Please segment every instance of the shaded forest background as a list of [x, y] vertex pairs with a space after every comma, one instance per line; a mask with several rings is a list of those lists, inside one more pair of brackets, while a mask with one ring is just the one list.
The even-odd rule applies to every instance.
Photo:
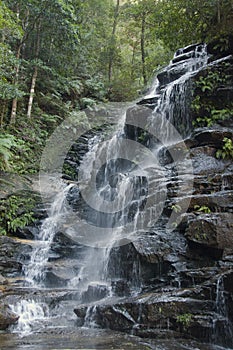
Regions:
[[232, 43], [233, 27], [233, 0], [124, 0], [0, 0], [0, 124], [1, 128], [0, 143], [0, 170], [25, 174], [36, 173], [39, 167], [38, 160], [47, 138], [61, 121], [87, 107], [91, 108], [98, 102], [133, 100], [145, 92], [156, 72], [168, 63], [176, 49], [195, 42], [203, 42], [212, 43], [212, 48], [226, 53]]

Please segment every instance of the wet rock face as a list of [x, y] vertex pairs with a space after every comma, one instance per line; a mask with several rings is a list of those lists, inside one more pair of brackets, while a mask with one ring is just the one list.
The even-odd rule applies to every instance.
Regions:
[[8, 328], [11, 325], [16, 323], [19, 318], [19, 316], [12, 312], [8, 306], [6, 305], [0, 305], [0, 330], [4, 330]]
[[8, 284], [8, 280], [0, 274], [0, 285], [4, 285]]
[[[194, 177], [192, 191], [180, 193], [179, 182], [172, 175], [167, 182], [168, 193], [162, 216], [162, 221], [129, 244], [112, 249], [108, 268], [110, 278], [116, 279], [111, 288], [116, 300], [102, 299], [89, 305], [83, 304], [74, 310], [81, 324], [83, 324], [87, 313], [91, 310], [92, 319], [98, 326], [132, 333], [142, 337], [156, 338], [184, 337], [232, 347], [233, 293], [233, 168], [231, 159], [216, 159], [216, 151], [224, 146], [224, 137], [233, 138], [233, 121], [232, 117], [227, 120], [220, 121], [211, 127], [200, 127], [187, 133], [185, 141], [194, 168], [190, 170]], [[158, 101], [157, 94], [141, 101], [127, 112], [125, 129], [127, 137], [137, 141], [142, 139], [141, 130], [132, 124], [140, 125], [144, 128], [151, 116], [151, 111]], [[168, 70], [161, 72], [158, 77], [160, 88], [180, 77], [183, 73], [181, 63], [192, 59], [194, 50], [198, 50], [198, 46], [192, 46], [178, 52]], [[233, 80], [232, 66], [212, 62], [207, 68], [203, 68], [197, 76], [191, 77], [193, 82], [208, 71], [219, 69], [226, 70], [226, 74], [231, 75], [226, 86], [221, 86], [213, 96], [220, 109], [224, 109], [232, 98], [232, 88], [228, 82]], [[182, 214], [183, 220], [170, 235], [164, 228], [163, 223], [169, 216], [172, 206], [180, 210], [188, 200], [189, 206], [186, 213]], [[170, 154], [179, 154], [181, 144], [177, 143], [162, 151], [165, 155], [163, 164], [171, 173], [175, 171], [176, 165]], [[179, 161], [184, 161], [186, 155], [182, 154]], [[132, 297], [132, 292], [136, 290], [139, 295]], [[232, 62], [232, 57], [222, 62]], [[188, 122], [192, 123], [192, 113]]]
[[0, 236], [0, 273], [1, 273], [5, 276], [13, 276], [19, 274], [22, 268], [22, 265], [23, 261], [26, 261], [30, 259], [30, 254], [32, 250], [31, 246], [27, 244], [23, 244], [23, 243], [12, 238], [4, 236]]
[[233, 234], [232, 236], [233, 228], [233, 213], [214, 213], [212, 214], [206, 214], [198, 216], [195, 220], [191, 221], [187, 229], [185, 234], [188, 240], [202, 245], [203, 246], [216, 249], [221, 257], [221, 253], [225, 255], [233, 254]]
[[232, 138], [232, 130], [229, 128], [223, 128], [219, 127], [219, 128], [215, 127], [211, 129], [210, 129], [206, 127], [205, 128], [201, 128], [194, 132], [193, 136], [194, 144], [199, 147], [202, 146], [215, 147], [213, 148], [217, 149], [223, 146], [223, 141], [224, 137], [231, 138]]
[[83, 292], [81, 298], [83, 303], [88, 302], [96, 301], [104, 298], [108, 296], [109, 292], [109, 291], [106, 285], [102, 285], [98, 284], [99, 285], [89, 285], [87, 290]]
[[[172, 260], [172, 255], [175, 251], [171, 237], [163, 237], [154, 235], [154, 237], [143, 237], [133, 242], [115, 249], [112, 249], [108, 265], [108, 274], [113, 279], [118, 278], [119, 280], [115, 286], [116, 290], [116, 294], [121, 296], [128, 295], [128, 289], [143, 288], [147, 286], [164, 285], [169, 279], [169, 273], [174, 270], [171, 262]], [[125, 285], [123, 281], [127, 281], [129, 286]], [[122, 290], [118, 290], [121, 284]]]
[[[149, 139], [149, 135], [144, 136], [144, 131], [145, 133], [147, 123], [149, 119], [152, 115], [152, 110], [146, 105], [149, 104], [153, 101], [146, 101], [142, 100], [141, 105], [137, 105], [128, 109], [126, 113], [126, 117], [124, 130], [127, 137], [128, 138], [137, 141], [141, 139], [139, 138], [143, 139], [144, 143]], [[152, 106], [154, 106], [153, 104], [152, 102]]]
[[[214, 301], [205, 299], [206, 292], [204, 288], [197, 287], [190, 290], [183, 290], [159, 293], [150, 293], [112, 303], [102, 302], [95, 305], [92, 310], [92, 319], [99, 327], [115, 330], [130, 332], [143, 338], [167, 338], [165, 337], [178, 338], [185, 337], [196, 338], [205, 342], [210, 342], [214, 340], [215, 332], [222, 332], [222, 336], [225, 337], [224, 344], [230, 344], [231, 340], [230, 335], [223, 331], [224, 327], [224, 318], [216, 316], [216, 306]], [[87, 305], [82, 305], [74, 310], [79, 320], [82, 325], [87, 312]], [[197, 297], [203, 294], [202, 299]]]

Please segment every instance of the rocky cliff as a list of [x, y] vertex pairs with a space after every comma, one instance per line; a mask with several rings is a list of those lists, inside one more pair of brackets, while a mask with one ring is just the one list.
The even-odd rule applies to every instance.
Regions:
[[[193, 183], [192, 192], [184, 189], [180, 191], [180, 180], [177, 176], [176, 167], [186, 159], [187, 155], [183, 154], [174, 160], [174, 154], [180, 154], [180, 143], [170, 143], [169, 147], [162, 150], [162, 164], [170, 175], [166, 181], [167, 196], [162, 216], [154, 228], [131, 243], [112, 249], [108, 266], [114, 298], [105, 298], [107, 294], [104, 286], [90, 287], [82, 296], [82, 304], [78, 304], [74, 311], [78, 318], [78, 324], [83, 325], [91, 314], [91, 321], [100, 327], [129, 333], [144, 338], [166, 339], [170, 338], [195, 338], [199, 340], [232, 347], [233, 297], [233, 210], [232, 198], [233, 194], [232, 136], [233, 128], [232, 88], [233, 84], [232, 56], [216, 53], [209, 47], [208, 63], [186, 82], [181, 101], [180, 91], [174, 90], [172, 98], [174, 102], [173, 123], [183, 138], [192, 162]], [[183, 76], [186, 61], [193, 57], [193, 52], [200, 50], [200, 45], [193, 45], [178, 52], [168, 68], [159, 73], [157, 92], [144, 99], [127, 111], [125, 131], [128, 138], [147, 145], [157, 142], [151, 135], [145, 133], [143, 129], [133, 127], [129, 122], [136, 118], [140, 119], [142, 126], [147, 124], [158, 100], [158, 96], [168, 84]], [[15, 285], [20, 279], [23, 264], [29, 260], [33, 245], [33, 228], [26, 229], [15, 232], [17, 237], [0, 237], [0, 271], [2, 275], [0, 293], [1, 300], [6, 303], [16, 294]], [[45, 274], [45, 286], [50, 287], [66, 287], [67, 283], [79, 270], [79, 257], [85, 253], [85, 248], [63, 233], [57, 232], [51, 246], [50, 255]], [[66, 165], [71, 171], [63, 176], [69, 180], [77, 180], [76, 171], [82, 155], [87, 152], [88, 139], [103, 130], [97, 130], [82, 137], [66, 158]], [[188, 210], [182, 214], [182, 221], [174, 224], [173, 231], [166, 232], [164, 226], [172, 211], [179, 213], [188, 201]], [[17, 322], [17, 316], [6, 314], [5, 308], [0, 310], [1, 327], [5, 329], [8, 324]], [[76, 211], [80, 205], [77, 189], [70, 196], [70, 202]], [[76, 298], [73, 291], [70, 295], [60, 293], [58, 299], [50, 303], [59, 303], [62, 298]], [[38, 227], [45, 214], [44, 209], [40, 206], [36, 210], [38, 217]]]
[[[117, 292], [121, 299], [116, 302], [111, 300], [107, 303], [103, 301], [95, 302], [91, 306], [94, 321], [101, 327], [130, 332], [141, 337], [151, 338], [186, 337], [232, 347], [233, 297], [232, 291], [233, 279], [233, 245], [232, 180], [233, 168], [232, 161], [233, 119], [232, 97], [233, 75], [232, 65], [233, 59], [231, 55], [216, 55], [209, 53], [207, 64], [188, 80], [185, 90], [185, 104], [180, 105], [179, 91], [175, 90], [174, 97], [176, 108], [173, 114], [173, 123], [184, 137], [192, 162], [194, 176], [192, 193], [180, 193], [178, 180], [175, 173], [176, 163], [185, 159], [173, 160], [171, 155], [179, 149], [180, 144], [172, 144], [165, 152], [165, 165], [173, 174], [167, 184], [168, 196], [162, 217], [165, 221], [174, 207], [178, 213], [187, 200], [190, 204], [179, 225], [170, 234], [161, 229], [163, 220], [150, 233], [131, 243], [112, 250], [110, 262], [110, 273], [121, 282]], [[193, 45], [177, 53], [170, 66], [158, 75], [159, 84], [155, 94], [140, 101], [138, 105], [128, 110], [126, 118], [126, 132], [128, 137], [146, 145], [153, 143], [153, 138], [144, 132], [143, 127], [149, 120], [158, 100], [158, 91], [162, 91], [166, 85], [182, 76], [186, 61], [190, 59], [198, 46]], [[90, 304], [76, 307], [75, 312], [80, 320], [84, 320], [85, 316], [90, 309]], [[135, 296], [128, 296], [127, 284], [135, 284], [141, 292]], [[141, 119], [141, 128], [131, 126], [133, 118]]]

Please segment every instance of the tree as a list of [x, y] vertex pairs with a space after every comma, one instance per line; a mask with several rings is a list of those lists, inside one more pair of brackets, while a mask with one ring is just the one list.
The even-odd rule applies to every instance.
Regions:
[[[31, 0], [26, 3], [22, 0], [11, 1], [9, 5], [20, 21], [23, 29], [23, 35], [12, 44], [16, 59], [14, 79], [14, 87], [18, 86], [20, 82], [24, 82], [28, 85], [29, 78], [28, 74], [32, 71], [31, 81], [28, 93], [29, 99], [27, 109], [27, 114], [30, 119], [33, 104], [34, 94], [38, 73], [39, 67], [48, 68], [52, 68], [62, 74], [65, 68], [64, 64], [69, 56], [73, 55], [77, 49], [78, 36], [77, 35], [77, 17], [74, 12], [74, 8], [71, 1], [51, 0], [53, 1], [46, 0], [42, 1], [36, 0]], [[10, 123], [14, 124], [16, 120], [18, 96], [13, 97]]]
[[15, 40], [20, 40], [22, 36], [22, 29], [20, 25], [16, 15], [0, 0], [0, 31], [1, 35], [0, 48], [0, 59], [1, 63], [0, 68], [0, 90], [1, 112], [0, 122], [1, 126], [3, 126], [5, 114], [7, 113], [8, 105], [9, 101], [17, 96], [22, 96], [23, 93], [14, 82], [14, 68], [18, 63], [10, 46], [10, 43]]
[[120, 0], [117, 0], [116, 6], [115, 7], [113, 21], [111, 39], [110, 37], [110, 42], [108, 54], [109, 55], [108, 72], [108, 79], [109, 83], [111, 82], [112, 78], [113, 63], [116, 50], [116, 32], [119, 14], [120, 8]]
[[212, 0], [208, 1], [196, 0], [161, 0], [156, 3], [155, 11], [151, 12], [151, 20], [156, 24], [154, 28], [154, 33], [166, 43], [173, 51], [180, 47], [196, 42], [201, 41], [209, 42], [216, 38], [226, 36], [233, 33], [233, 5], [232, 0]]

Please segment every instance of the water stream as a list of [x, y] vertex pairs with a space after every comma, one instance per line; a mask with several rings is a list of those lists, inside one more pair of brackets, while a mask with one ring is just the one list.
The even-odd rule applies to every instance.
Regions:
[[67, 194], [73, 185], [66, 186], [63, 182], [58, 185], [58, 194], [56, 194], [54, 199], [51, 205], [48, 218], [44, 220], [37, 238], [38, 243], [33, 251], [30, 259], [29, 264], [23, 266], [23, 272], [27, 283], [29, 283], [32, 287], [39, 286], [43, 283], [44, 275], [43, 275], [45, 266], [48, 261], [49, 257], [49, 252], [51, 244], [55, 235], [59, 230], [67, 214], [66, 202], [66, 198]]
[[[184, 53], [181, 49], [163, 74], [155, 80], [150, 92], [144, 99], [148, 100], [153, 97], [157, 101], [156, 106], [147, 121], [147, 128], [154, 130], [160, 135], [160, 139], [151, 143], [149, 157], [145, 146], [137, 137], [135, 144], [128, 137], [125, 125], [127, 118], [126, 114], [119, 116], [119, 124], [110, 139], [104, 140], [97, 134], [88, 141], [88, 150], [83, 158], [78, 170], [79, 178], [78, 184], [67, 184], [61, 180], [58, 191], [51, 204], [48, 217], [44, 222], [37, 238], [37, 243], [32, 252], [30, 262], [22, 268], [25, 279], [25, 287], [37, 291], [46, 290], [47, 269], [50, 258], [51, 246], [57, 233], [63, 232], [83, 247], [85, 253], [76, 257], [79, 267], [75, 275], [67, 279], [66, 285], [61, 288], [67, 298], [54, 308], [51, 298], [48, 304], [44, 296], [26, 300], [23, 298], [12, 306], [13, 311], [20, 315], [18, 324], [14, 327], [13, 331], [24, 336], [31, 334], [43, 328], [43, 324], [54, 328], [67, 322], [74, 304], [109, 298], [118, 298], [114, 295], [113, 282], [114, 278], [120, 278], [117, 274], [117, 266], [112, 267], [112, 263], [118, 264], [117, 259], [112, 259], [112, 251], [116, 256], [118, 247], [138, 238], [160, 225], [159, 219], [163, 209], [167, 194], [166, 185], [170, 177], [174, 176], [161, 163], [161, 150], [179, 141], [190, 132], [190, 125], [187, 103], [187, 91], [190, 87], [190, 78], [206, 65], [208, 58], [205, 45], [200, 45], [195, 48], [193, 57], [183, 62], [180, 58]], [[129, 289], [128, 293], [132, 296], [140, 292], [141, 288], [140, 262], [135, 261], [133, 265], [132, 277], [128, 284]], [[78, 186], [81, 193], [80, 206], [80, 216], [78, 220], [73, 219], [75, 211], [67, 198], [71, 190]], [[225, 305], [221, 303], [222, 299], [221, 280], [217, 287], [216, 304], [217, 308], [216, 312], [226, 318]], [[95, 327], [95, 322], [93, 316], [95, 312], [95, 305], [91, 305], [87, 310], [85, 318], [84, 327]], [[174, 79], [166, 85], [166, 76], [174, 76]], [[190, 345], [184, 347], [180, 344], [180, 349], [198, 349]], [[143, 344], [136, 343], [135, 349], [144, 349]], [[170, 349], [169, 345], [161, 345], [158, 349]], [[57, 316], [60, 312], [64, 320], [58, 322]], [[189, 168], [188, 172], [183, 174], [182, 181], [189, 176]], [[148, 189], [148, 177], [153, 183], [152, 187]], [[54, 288], [55, 294], [62, 291], [58, 288]], [[75, 323], [72, 318], [70, 325], [75, 328]], [[168, 122], [172, 124], [175, 128], [168, 127]], [[115, 277], [111, 271], [115, 271]], [[204, 345], [199, 349], [205, 349]], [[148, 201], [149, 205], [144, 204]]]

